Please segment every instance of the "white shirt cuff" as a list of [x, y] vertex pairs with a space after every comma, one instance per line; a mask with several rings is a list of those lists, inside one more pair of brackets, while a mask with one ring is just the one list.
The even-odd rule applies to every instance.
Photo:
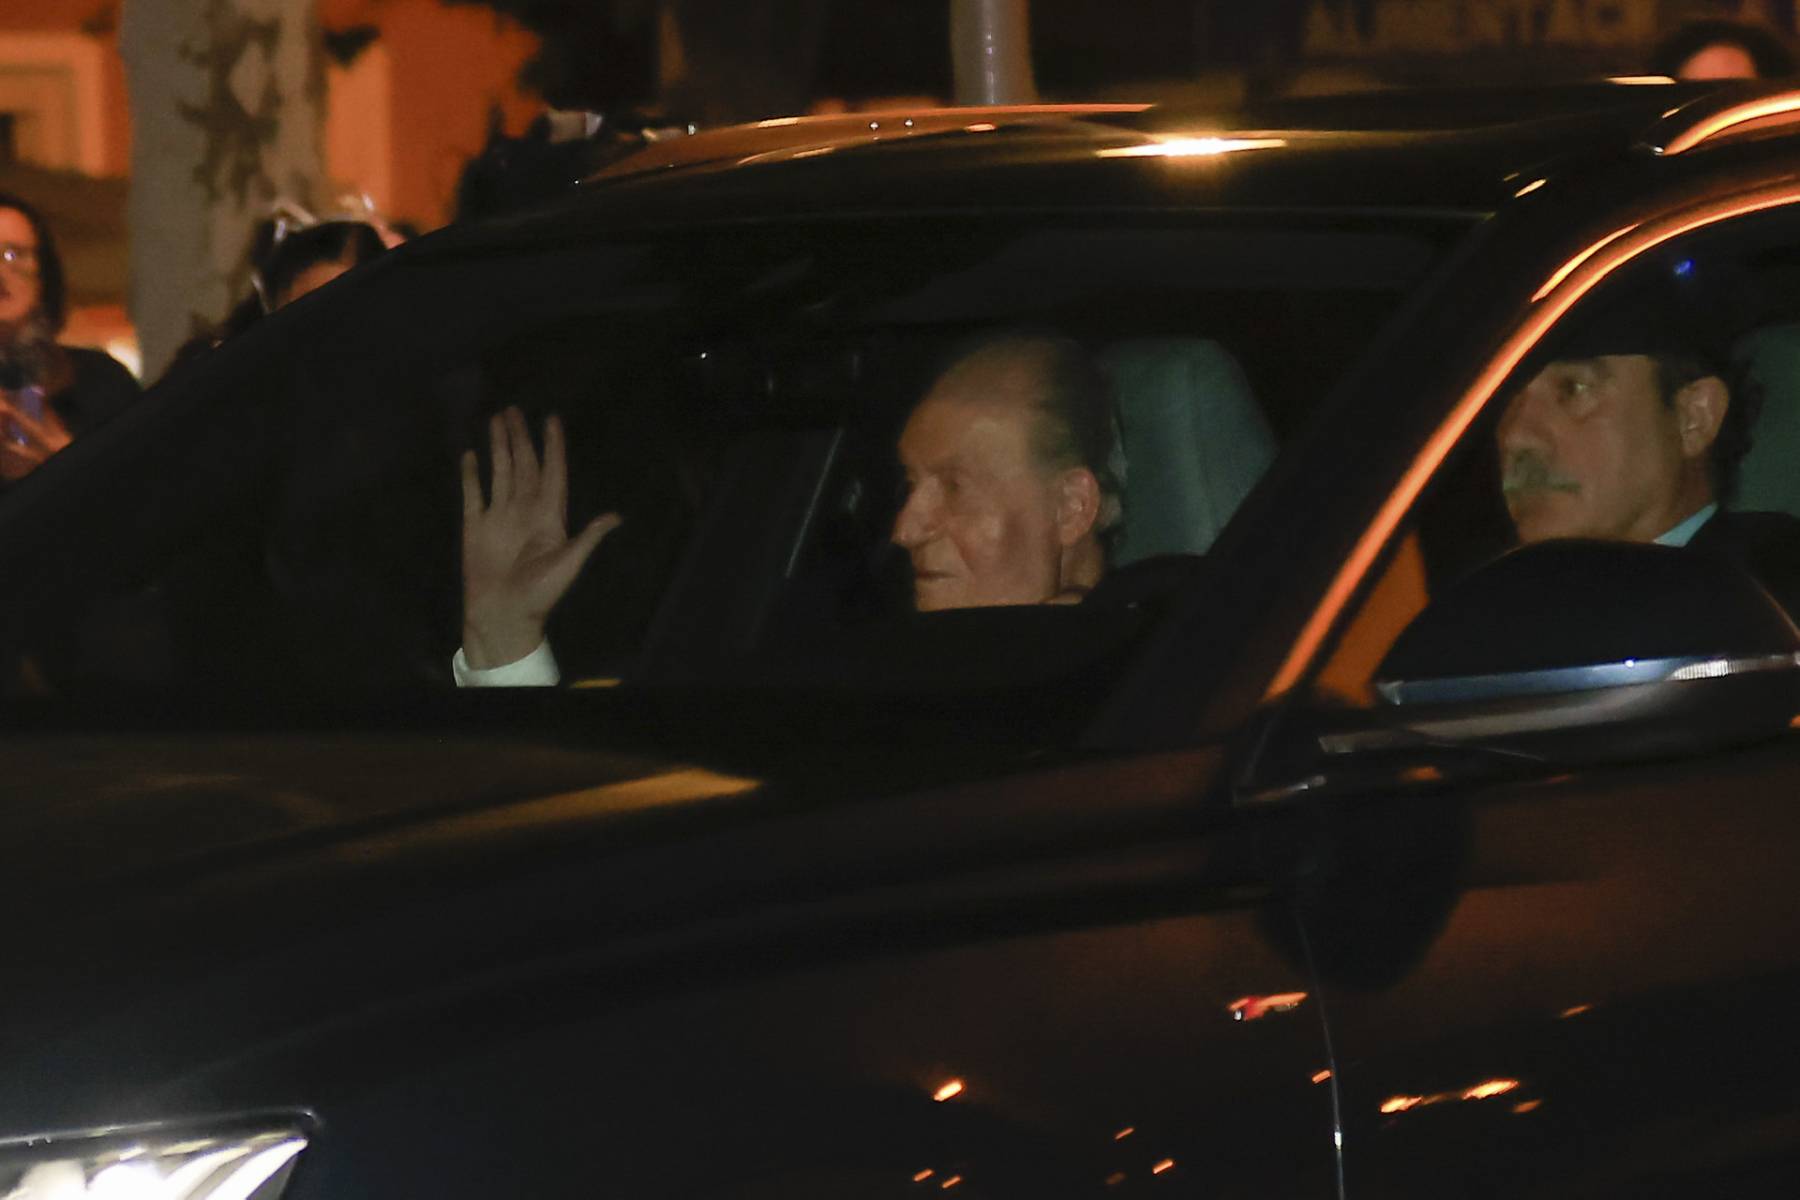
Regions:
[[477, 669], [469, 665], [462, 649], [458, 649], [452, 660], [453, 676], [458, 687], [552, 687], [560, 683], [560, 669], [546, 640], [525, 657], [493, 668]]

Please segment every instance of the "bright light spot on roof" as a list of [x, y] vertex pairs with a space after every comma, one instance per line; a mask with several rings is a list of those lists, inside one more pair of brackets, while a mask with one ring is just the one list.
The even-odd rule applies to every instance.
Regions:
[[1174, 1160], [1165, 1158], [1151, 1167], [1152, 1174], [1159, 1175], [1165, 1173], [1173, 1168], [1175, 1164]]
[[935, 1174], [934, 1169], [927, 1168], [915, 1173], [912, 1177], [913, 1183], [922, 1183], [931, 1178]]
[[1113, 1140], [1120, 1141], [1132, 1135], [1135, 1131], [1135, 1127], [1127, 1126], [1116, 1132]]
[[[83, 1197], [93, 1197], [97, 1200], [153, 1200], [161, 1194], [161, 1176], [151, 1164], [121, 1162], [106, 1168], [97, 1173], [84, 1189], [74, 1194]], [[27, 1188], [12, 1194], [27, 1196], [37, 1194], [37, 1188]], [[68, 1195], [60, 1189], [50, 1195]]]
[[952, 1079], [939, 1086], [933, 1094], [933, 1099], [938, 1102], [945, 1102], [963, 1093], [965, 1089], [964, 1083], [959, 1079]]
[[756, 128], [769, 128], [789, 126], [798, 124], [802, 118], [795, 116], [776, 118], [763, 120], [756, 123]]
[[1649, 74], [1645, 75], [1628, 75], [1609, 77], [1606, 82], [1617, 85], [1634, 86], [1654, 86], [1675, 84], [1678, 80], [1666, 75]]
[[1214, 157], [1237, 152], [1287, 146], [1288, 140], [1281, 138], [1196, 137], [1168, 139], [1135, 146], [1107, 149], [1096, 152], [1097, 157], [1164, 157], [1169, 158]]
[[1328, 1068], [1317, 1072], [1311, 1076], [1311, 1082], [1315, 1084], [1323, 1083], [1331, 1078], [1332, 1073]]
[[992, 132], [997, 130], [997, 125], [985, 122], [972, 124], [965, 126], [965, 131], [970, 132]]
[[939, 1184], [939, 1188], [947, 1190], [956, 1186], [962, 1182], [962, 1177], [959, 1175], [952, 1175], [944, 1180]]
[[1527, 184], [1514, 193], [1515, 198], [1522, 197], [1543, 187], [1547, 182], [1547, 178], [1539, 178]]

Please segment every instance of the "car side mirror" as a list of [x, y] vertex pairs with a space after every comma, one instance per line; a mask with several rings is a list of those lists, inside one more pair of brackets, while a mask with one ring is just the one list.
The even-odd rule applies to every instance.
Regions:
[[1318, 730], [1318, 747], [1328, 755], [1357, 754], [1427, 744], [1496, 751], [1563, 763], [1681, 753], [1769, 736], [1787, 728], [1800, 708], [1800, 630], [1748, 573], [1729, 562], [1684, 549], [1616, 542], [1565, 540], [1522, 547], [1481, 568], [1439, 597], [1405, 629], [1379, 668], [1376, 690], [1383, 704], [1353, 727]]

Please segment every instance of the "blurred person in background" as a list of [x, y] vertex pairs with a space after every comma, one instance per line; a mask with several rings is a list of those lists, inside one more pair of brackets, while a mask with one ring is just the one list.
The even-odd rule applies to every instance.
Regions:
[[252, 292], [233, 310], [221, 327], [222, 336], [228, 337], [267, 315], [319, 288], [406, 240], [406, 235], [380, 214], [367, 194], [341, 198], [338, 211], [319, 218], [297, 204], [282, 201], [275, 206], [269, 219], [256, 229], [249, 257]]
[[1721, 19], [1688, 22], [1659, 45], [1652, 58], [1652, 72], [1684, 80], [1765, 79], [1793, 75], [1796, 63], [1793, 54], [1776, 33], [1762, 26]]
[[141, 393], [138, 383], [124, 366], [101, 351], [59, 345], [57, 339], [67, 319], [64, 269], [47, 225], [35, 208], [16, 196], [0, 193], [0, 485], [18, 481], [71, 441], [118, 413]]
[[266, 316], [377, 257], [404, 239], [401, 234], [370, 209], [318, 221], [298, 206], [284, 205], [256, 229], [249, 258], [252, 290], [227, 315], [217, 328], [192, 338], [177, 353], [169, 369], [171, 373], [250, 328]]
[[556, 109], [539, 115], [520, 137], [506, 135], [499, 112], [492, 113], [484, 148], [464, 164], [455, 189], [455, 222], [466, 223], [517, 213], [568, 195], [586, 177], [660, 139], [692, 132], [693, 127], [679, 120], [651, 112], [624, 110], [609, 114]]

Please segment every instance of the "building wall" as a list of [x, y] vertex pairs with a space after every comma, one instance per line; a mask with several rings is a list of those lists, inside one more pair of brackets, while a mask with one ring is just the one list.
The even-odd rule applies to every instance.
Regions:
[[[331, 209], [338, 193], [367, 192], [383, 212], [429, 230], [450, 219], [455, 181], [465, 160], [482, 148], [494, 112], [509, 132], [521, 132], [543, 105], [516, 85], [519, 68], [537, 48], [535, 37], [479, 7], [449, 7], [436, 0], [318, 0], [321, 23], [329, 31], [371, 25], [378, 35], [350, 64], [330, 67], [325, 138], [328, 184], [314, 206]], [[65, 253], [74, 303], [64, 340], [105, 348], [137, 370], [137, 337], [125, 310], [128, 252], [126, 210], [132, 122], [116, 27], [123, 0], [0, 0], [0, 111], [28, 113], [15, 132], [23, 163], [0, 167], [0, 187], [11, 187], [44, 207]]]
[[[320, 0], [321, 21], [330, 30], [368, 24], [380, 30], [378, 40], [333, 81], [344, 98], [341, 117], [326, 134], [335, 181], [365, 190], [394, 215], [430, 228], [449, 220], [455, 183], [463, 163], [484, 145], [490, 113], [498, 111], [508, 132], [519, 133], [542, 108], [541, 101], [517, 87], [519, 67], [536, 50], [537, 38], [486, 9], [466, 6], [448, 7], [435, 0]], [[356, 165], [389, 162], [385, 182]], [[374, 98], [386, 92], [387, 127], [382, 130]]]
[[[516, 84], [519, 68], [537, 47], [535, 37], [481, 7], [449, 7], [436, 0], [320, 0], [321, 23], [329, 30], [369, 24], [380, 35], [349, 67], [332, 69], [333, 102], [326, 135], [329, 172], [344, 190], [365, 191], [395, 216], [431, 229], [449, 219], [454, 185], [462, 163], [483, 146], [491, 113], [498, 112], [509, 132], [520, 132], [543, 106]], [[36, 101], [57, 89], [48, 121], [34, 121], [26, 150], [52, 144], [49, 154], [31, 154], [43, 165], [111, 177], [126, 175], [130, 154], [130, 115], [116, 32], [119, 0], [0, 0], [0, 109], [9, 96]], [[77, 129], [65, 130], [61, 103], [65, 74], [72, 77], [67, 87], [82, 93]]]
[[1360, 28], [1351, 4], [1343, 0], [1310, 0], [1304, 46], [1309, 57], [1364, 57], [1398, 53], [1450, 55], [1496, 51], [1644, 49], [1688, 18], [1718, 16], [1768, 24], [1778, 29], [1792, 26], [1800, 5], [1796, 0], [1373, 0], [1371, 28]]
[[[95, 49], [100, 130], [81, 132], [99, 141], [98, 165], [103, 175], [118, 176], [126, 173], [129, 160], [129, 118], [124, 72], [117, 45], [115, 0], [5, 0], [0, 5], [0, 87], [6, 75], [19, 73], [7, 63], [20, 61], [18, 53], [7, 54], [8, 43], [14, 51], [27, 50], [30, 42], [51, 34], [58, 44], [83, 43]], [[51, 52], [54, 59], [64, 57], [60, 48]], [[71, 166], [88, 164], [56, 163]]]

